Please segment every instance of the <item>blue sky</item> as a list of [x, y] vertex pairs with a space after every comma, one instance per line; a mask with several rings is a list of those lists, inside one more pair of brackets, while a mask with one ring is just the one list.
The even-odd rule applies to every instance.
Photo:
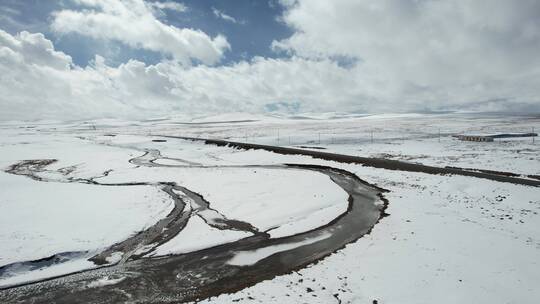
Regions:
[[[187, 10], [183, 12], [168, 10], [158, 17], [168, 24], [181, 28], [192, 28], [199, 29], [212, 36], [219, 34], [225, 35], [231, 45], [231, 51], [226, 52], [221, 64], [228, 64], [258, 56], [277, 58], [285, 55], [281, 52], [271, 51], [271, 44], [273, 40], [281, 40], [291, 35], [293, 31], [285, 24], [278, 20], [285, 8], [276, 1], [244, 0], [225, 1], [213, 0], [190, 0], [186, 1], [175, 1], [186, 6]], [[49, 27], [52, 12], [64, 9], [74, 9], [81, 7], [72, 1], [44, 0], [4, 0], [0, 6], [0, 14], [5, 17], [0, 17], [0, 28], [12, 34], [25, 30], [33, 32], [41, 32], [49, 39], [53, 41], [56, 49], [69, 54], [77, 65], [84, 66], [98, 54], [106, 57], [109, 64], [117, 65], [130, 59], [137, 59], [153, 65], [163, 58], [161, 53], [127, 47], [121, 43], [91, 38], [76, 34], [68, 34], [56, 35]], [[236, 19], [236, 23], [219, 17], [214, 14], [214, 9]]]
[[410, 112], [475, 112], [540, 113], [540, 2], [536, 0], [446, 1], [418, 0], [252, 0], [98, 0], [2, 0], [0, 4], [0, 101], [0, 119], [50, 119], [107, 117], [140, 118], [179, 114], [207, 114], [229, 112], [267, 113], [272, 112], [295, 114], [310, 112], [399, 113]]

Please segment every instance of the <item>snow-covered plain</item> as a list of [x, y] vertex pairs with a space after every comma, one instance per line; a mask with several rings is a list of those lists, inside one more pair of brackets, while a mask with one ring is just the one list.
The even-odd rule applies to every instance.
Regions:
[[[11, 211], [2, 213], [0, 239], [5, 244], [0, 253], [0, 267], [13, 263], [44, 259], [57, 253], [87, 251], [79, 263], [68, 261], [52, 267], [22, 271], [20, 267], [12, 267], [0, 279], [0, 287], [91, 268], [92, 264], [84, 261], [94, 254], [151, 226], [170, 212], [173, 207], [172, 199], [156, 185], [161, 182], [174, 182], [201, 195], [209, 202], [212, 209], [229, 219], [248, 222], [259, 231], [269, 231], [270, 237], [281, 237], [307, 231], [326, 224], [347, 210], [348, 194], [325, 175], [312, 171], [288, 168], [281, 165], [267, 167], [264, 161], [224, 163], [213, 157], [212, 153], [232, 152], [230, 148], [217, 149], [183, 140], [153, 141], [152, 137], [137, 135], [86, 134], [82, 131], [71, 134], [36, 131], [17, 132], [11, 128], [2, 128], [4, 141], [1, 146], [3, 171], [21, 160], [44, 159], [59, 159], [37, 175], [46, 181], [37, 181], [26, 177], [0, 172], [0, 180], [7, 189], [0, 194], [1, 207]], [[196, 216], [205, 214], [201, 211], [193, 214], [186, 228], [169, 242], [160, 246], [150, 256], [186, 253], [222, 244], [252, 235], [244, 232], [215, 229]], [[162, 158], [155, 162], [159, 166], [151, 167], [153, 158], [144, 154], [150, 149], [159, 150]], [[97, 181], [100, 185], [72, 182], [81, 178]], [[128, 162], [134, 158], [147, 162], [147, 167]], [[106, 186], [113, 184], [126, 184], [146, 182], [150, 185], [134, 185]], [[111, 264], [120, 261], [121, 253], [117, 259], [107, 259]], [[158, 164], [163, 164], [174, 167], [163, 167]], [[148, 247], [143, 245], [137, 252]]]
[[[156, 182], [166, 178], [202, 195], [210, 203], [212, 207], [230, 219], [242, 220], [250, 223], [261, 231], [273, 230], [268, 232], [275, 237], [290, 235], [315, 228], [325, 224], [347, 209], [347, 193], [337, 186], [325, 175], [314, 172], [274, 168], [255, 167], [239, 168], [233, 167], [187, 168], [140, 168], [136, 170], [114, 171], [98, 181], [105, 183], [149, 181]], [[287, 229], [279, 229], [285, 224]]]
[[[397, 159], [439, 166], [453, 166], [514, 172], [520, 174], [540, 175], [540, 142], [528, 138], [496, 141], [492, 143], [463, 142], [452, 138], [452, 134], [479, 132], [528, 132], [540, 129], [540, 117], [510, 117], [472, 114], [351, 116], [334, 114], [323, 117], [311, 115], [300, 118], [265, 117], [235, 114], [199, 118], [189, 121], [172, 118], [150, 122], [103, 121], [59, 123], [13, 123], [0, 125], [0, 165], [4, 168], [22, 159], [57, 158], [51, 169], [77, 165], [72, 175], [88, 177], [100, 176], [107, 170], [112, 170], [108, 175], [95, 179], [100, 182], [173, 180], [203, 195], [213, 207], [227, 217], [247, 221], [262, 230], [279, 227], [269, 231], [275, 237], [290, 234], [330, 220], [343, 211], [346, 194], [317, 172], [294, 171], [260, 167], [248, 168], [243, 165], [278, 165], [286, 163], [299, 163], [325, 165], [348, 170], [366, 181], [391, 191], [384, 196], [389, 200], [388, 216], [376, 225], [372, 232], [314, 265], [258, 284], [236, 293], [205, 299], [204, 303], [338, 303], [450, 303], [463, 302], [486, 303], [536, 303], [540, 296], [540, 215], [540, 192], [538, 188], [460, 176], [444, 176], [379, 169], [327, 161], [296, 155], [280, 155], [259, 150], [241, 150], [161, 137], [165, 135], [227, 139], [235, 141], [322, 149], [336, 153]], [[24, 247], [28, 255], [19, 259], [14, 250], [1, 246], [0, 257], [9, 262], [47, 256], [53, 250], [47, 241], [34, 242], [42, 233], [44, 241], [48, 237], [46, 224], [34, 219], [39, 214], [28, 212], [38, 205], [48, 204], [61, 206], [71, 218], [83, 217], [87, 207], [73, 211], [61, 198], [83, 190], [86, 197], [103, 196], [102, 204], [130, 206], [130, 202], [144, 201], [152, 211], [134, 208], [131, 215], [117, 222], [118, 210], [101, 206], [98, 222], [104, 226], [121, 223], [123, 231], [132, 231], [153, 221], [167, 210], [167, 199], [155, 188], [145, 186], [139, 191], [148, 193], [122, 193], [118, 186], [109, 199], [106, 192], [95, 194], [92, 189], [98, 186], [41, 182], [1, 173], [0, 207], [12, 214], [1, 220], [3, 244]], [[198, 217], [192, 217], [185, 230], [168, 243], [161, 246], [154, 254], [167, 254], [191, 251], [241, 238], [237, 231], [214, 231]], [[147, 149], [158, 149], [163, 157], [156, 164], [193, 166], [189, 168], [138, 167], [126, 160], [142, 155]], [[68, 231], [60, 232], [64, 239], [62, 250], [97, 250], [105, 244], [95, 241], [84, 247], [66, 236]], [[34, 234], [19, 239], [12, 232], [30, 225]], [[94, 226], [90, 237], [79, 231], [83, 240], [100, 239], [99, 228]], [[41, 211], [38, 216], [54, 216], [55, 221], [62, 222], [64, 213]], [[272, 207], [275, 216], [265, 216], [260, 210]], [[107, 235], [109, 241], [124, 239], [121, 234]], [[93, 205], [88, 199], [82, 199], [80, 204]], [[39, 187], [55, 189], [44, 193]], [[199, 169], [195, 163], [210, 167]], [[255, 258], [264, 252], [252, 253]]]
[[[159, 125], [126, 127], [124, 131], [142, 128], [152, 134], [163, 134], [222, 139], [234, 141], [286, 146], [297, 146], [323, 148], [327, 151], [355, 155], [389, 158], [442, 166], [451, 166], [468, 167], [533, 174], [540, 174], [538, 149], [540, 138], [536, 138], [535, 143], [531, 138], [511, 139], [497, 139], [491, 143], [466, 142], [457, 140], [451, 136], [457, 134], [484, 133], [540, 132], [540, 118], [536, 116], [510, 116], [490, 114], [425, 114], [341, 115], [333, 113], [325, 115], [306, 115], [302, 117], [294, 117], [261, 119], [259, 115], [243, 116], [247, 122], [241, 123], [198, 125], [176, 125], [165, 122]], [[227, 120], [240, 120], [240, 116], [236, 114], [229, 117], [223, 114], [206, 120], [215, 122], [219, 118]]]

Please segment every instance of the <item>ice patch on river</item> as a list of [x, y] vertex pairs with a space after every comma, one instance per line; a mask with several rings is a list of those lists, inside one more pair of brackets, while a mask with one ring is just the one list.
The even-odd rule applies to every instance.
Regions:
[[245, 251], [237, 252], [233, 258], [227, 262], [227, 264], [237, 266], [247, 266], [252, 265], [263, 259], [264, 259], [276, 253], [291, 250], [303, 246], [307, 245], [329, 238], [332, 234], [326, 232], [316, 237], [297, 242], [277, 245], [260, 248], [256, 250], [252, 251]]
[[93, 262], [91, 262], [84, 258], [69, 261], [43, 268], [36, 269], [36, 270], [19, 273], [17, 273], [11, 276], [5, 276], [0, 278], [0, 287], [6, 287], [19, 284], [26, 283], [39, 280], [48, 278], [67, 274], [79, 271], [85, 269], [89, 269], [97, 267]]
[[125, 277], [114, 278], [108, 277], [110, 276], [106, 276], [104, 277], [99, 279], [91, 282], [87, 285], [88, 288], [103, 287], [103, 286], [112, 285], [119, 283], [125, 279]]
[[222, 230], [208, 226], [199, 216], [192, 216], [184, 229], [176, 236], [168, 242], [160, 246], [152, 253], [149, 255], [155, 256], [178, 254], [191, 252], [235, 241], [251, 235], [251, 233], [240, 231]]

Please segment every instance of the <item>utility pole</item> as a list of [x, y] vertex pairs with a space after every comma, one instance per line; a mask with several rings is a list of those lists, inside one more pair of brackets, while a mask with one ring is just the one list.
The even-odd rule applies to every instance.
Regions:
[[438, 130], [438, 141], [440, 144], [440, 139], [441, 135], [440, 128]]
[[277, 131], [277, 143], [279, 146], [280, 137], [279, 132], [279, 128]]
[[373, 143], [373, 131], [370, 131], [371, 143]]
[[320, 145], [321, 144], [320, 133], [319, 131], [318, 136], [318, 144]]
[[534, 128], [533, 126], [532, 129], [532, 134], [533, 132], [532, 140], [533, 145], [535, 143]]

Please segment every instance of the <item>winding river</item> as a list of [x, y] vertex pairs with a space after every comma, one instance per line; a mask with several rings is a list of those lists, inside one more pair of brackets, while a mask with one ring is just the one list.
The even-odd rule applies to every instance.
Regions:
[[[112, 187], [125, 187], [137, 185], [157, 186], [174, 200], [175, 205], [172, 211], [153, 226], [89, 258], [98, 268], [6, 288], [0, 290], [0, 303], [115, 303], [127, 301], [151, 303], [185, 302], [240, 290], [264, 280], [299, 269], [319, 260], [368, 233], [385, 213], [387, 202], [383, 196], [384, 190], [363, 181], [351, 172], [335, 168], [313, 165], [290, 164], [263, 166], [235, 166], [240, 167], [257, 167], [280, 170], [305, 170], [328, 176], [336, 185], [348, 193], [347, 210], [324, 225], [312, 230], [281, 238], [271, 238], [267, 232], [259, 231], [250, 223], [228, 218], [211, 207], [211, 202], [206, 201], [203, 196], [171, 181], [126, 183], [100, 183], [94, 178], [87, 179], [71, 178], [45, 178], [41, 173], [48, 172], [47, 167], [56, 160], [24, 160], [9, 167], [5, 172], [26, 176], [41, 182], [84, 183]], [[185, 254], [152, 257], [151, 253], [160, 245], [170, 240], [182, 230], [191, 216], [199, 216], [209, 225], [218, 229], [250, 232], [251, 236], [229, 243]], [[188, 171], [190, 167], [205, 167], [200, 164], [186, 160], [163, 157], [159, 150], [145, 150], [143, 155], [129, 160], [137, 166], [173, 167]], [[57, 260], [50, 258], [37, 261], [19, 262], [27, 266]], [[179, 165], [159, 164], [159, 159], [175, 160]], [[120, 253], [121, 258], [111, 264], [111, 257]], [[76, 258], [85, 253], [70, 253]], [[57, 256], [67, 255], [60, 252]]]

